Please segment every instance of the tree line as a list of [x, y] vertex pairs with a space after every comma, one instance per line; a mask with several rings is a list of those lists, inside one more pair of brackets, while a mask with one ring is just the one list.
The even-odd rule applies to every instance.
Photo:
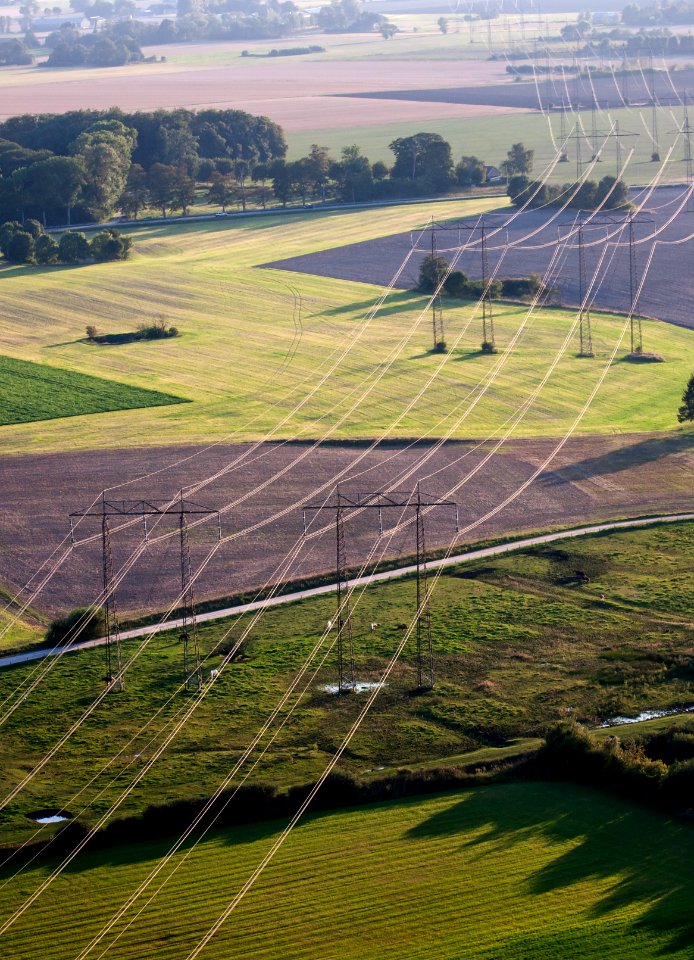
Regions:
[[528, 176], [520, 174], [510, 178], [508, 186], [508, 194], [513, 204], [518, 207], [534, 208], [548, 206], [566, 206], [571, 209], [590, 210], [601, 209], [630, 209], [631, 205], [628, 198], [628, 189], [624, 181], [612, 176], [605, 176], [599, 182], [587, 181], [560, 185], [532, 181]]
[[128, 259], [132, 243], [130, 238], [121, 234], [118, 230], [111, 228], [100, 231], [89, 241], [84, 233], [73, 231], [64, 232], [58, 239], [44, 232], [43, 224], [31, 219], [21, 223], [13, 220], [0, 225], [0, 251], [9, 263], [20, 264], [34, 263], [42, 265], [83, 263], [88, 261], [103, 262]]

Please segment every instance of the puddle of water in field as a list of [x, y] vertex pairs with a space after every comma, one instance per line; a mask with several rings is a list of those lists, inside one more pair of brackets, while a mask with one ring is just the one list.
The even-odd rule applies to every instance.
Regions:
[[645, 711], [634, 717], [616, 717], [606, 720], [598, 726], [604, 728], [620, 725], [636, 723], [678, 714], [694, 712], [694, 704], [686, 707], [674, 708], [666, 710], [657, 710]]
[[48, 812], [30, 816], [30, 819], [34, 820], [37, 824], [44, 825], [66, 822], [72, 818], [69, 815], [57, 813], [49, 813]]
[[[343, 693], [350, 692], [360, 693], [369, 691], [383, 687], [387, 685], [382, 682], [356, 682], [353, 687], [351, 686], [343, 686], [342, 691]], [[339, 686], [336, 684], [330, 684], [321, 688], [326, 692], [332, 694], [339, 694]]]

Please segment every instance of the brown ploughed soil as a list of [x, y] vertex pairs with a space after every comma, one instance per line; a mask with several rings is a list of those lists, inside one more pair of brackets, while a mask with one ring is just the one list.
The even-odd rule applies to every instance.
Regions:
[[[176, 447], [60, 454], [6, 458], [0, 469], [0, 497], [4, 503], [0, 579], [14, 589], [26, 582], [68, 532], [68, 513], [85, 508], [102, 489], [160, 469], [159, 475], [110, 491], [110, 498], [169, 498], [182, 487], [213, 474], [250, 447], [219, 445], [181, 464], [196, 448]], [[563, 449], [552, 467], [502, 512], [463, 536], [460, 543], [600, 519], [693, 509], [691, 480], [694, 463], [694, 435], [688, 433], [573, 438]], [[490, 448], [457, 441], [433, 450], [430, 444], [390, 444], [368, 453], [357, 467], [351, 466], [367, 444], [329, 445], [312, 452], [299, 466], [291, 466], [307, 447], [296, 443], [264, 445], [243, 465], [191, 496], [191, 500], [216, 509], [244, 495], [285, 467], [289, 470], [253, 498], [224, 514], [224, 535], [257, 523], [315, 491], [343, 470], [344, 492], [376, 490], [397, 482], [398, 474], [421, 463], [401, 488], [410, 493], [418, 476], [426, 494], [442, 496], [467, 475]], [[303, 532], [299, 506], [280, 519], [223, 545], [195, 585], [198, 599], [228, 596], [259, 587], [274, 576], [276, 565]], [[454, 495], [460, 506], [461, 528], [474, 521], [519, 486], [547, 456], [555, 440], [511, 441]], [[165, 610], [177, 594], [179, 551], [175, 518], [166, 518], [152, 536], [164, 531], [174, 534], [146, 551], [119, 590], [119, 607], [123, 613]], [[35, 604], [50, 614], [88, 603], [98, 594], [102, 570], [99, 540], [77, 548]], [[334, 570], [334, 531], [330, 525], [321, 537], [306, 543], [297, 563], [284, 577], [290, 579]], [[377, 517], [374, 511], [349, 523], [347, 530], [348, 564], [356, 567], [363, 561], [377, 534]], [[433, 550], [449, 543], [454, 533], [454, 515], [442, 509], [426, 520], [427, 546]], [[118, 568], [143, 537], [141, 524], [113, 535], [114, 568]], [[196, 568], [217, 539], [214, 523], [191, 532], [192, 566]], [[414, 532], [412, 526], [393, 540], [388, 557], [412, 555]], [[98, 520], [92, 518], [79, 527], [77, 536], [98, 535]], [[332, 524], [334, 515], [324, 514], [323, 524]], [[390, 510], [383, 526], [398, 514]]]

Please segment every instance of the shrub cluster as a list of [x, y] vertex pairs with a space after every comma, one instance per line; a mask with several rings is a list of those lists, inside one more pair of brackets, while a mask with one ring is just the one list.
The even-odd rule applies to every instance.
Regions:
[[576, 722], [562, 722], [547, 733], [545, 744], [538, 756], [538, 768], [544, 773], [614, 791], [631, 800], [649, 803], [672, 813], [690, 815], [694, 810], [694, 735], [690, 730], [674, 727], [664, 734], [646, 735], [639, 740], [621, 740], [614, 735], [601, 740]]
[[470, 279], [463, 271], [455, 270], [446, 275], [449, 265], [445, 258], [428, 256], [421, 262], [418, 287], [422, 292], [431, 293], [437, 288], [442, 278], [446, 277], [442, 288], [449, 296], [460, 299], [480, 299], [487, 288], [487, 299], [497, 299], [504, 297], [515, 299], [524, 299], [535, 296], [542, 289], [542, 281], [538, 274], [532, 273], [526, 277], [513, 277], [494, 280], [485, 284], [480, 280]]
[[51, 646], [60, 646], [80, 640], [90, 640], [103, 636], [105, 621], [103, 611], [99, 610], [91, 612], [82, 608], [77, 608], [64, 616], [54, 619], [48, 628], [45, 638], [47, 644]]
[[23, 224], [18, 221], [8, 221], [0, 225], [0, 251], [10, 263], [47, 265], [60, 263], [67, 264], [86, 262], [90, 260], [102, 262], [128, 259], [132, 244], [131, 239], [112, 228], [106, 229], [96, 234], [90, 242], [84, 233], [69, 231], [64, 233], [57, 239], [44, 231], [43, 226], [37, 220], [26, 220]]

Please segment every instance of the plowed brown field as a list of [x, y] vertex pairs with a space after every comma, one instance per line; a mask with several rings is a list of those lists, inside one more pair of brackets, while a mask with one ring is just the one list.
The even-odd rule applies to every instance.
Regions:
[[[501, 513], [462, 538], [462, 542], [604, 518], [692, 509], [691, 475], [694, 464], [694, 434], [657, 434], [575, 439], [566, 445], [551, 470]], [[207, 477], [248, 447], [218, 446], [173, 469], [166, 469], [195, 449], [176, 447], [6, 458], [0, 470], [0, 491], [4, 512], [4, 545], [0, 557], [0, 579], [15, 587], [26, 581], [68, 531], [68, 512], [84, 508], [104, 486], [115, 485], [154, 470], [164, 470], [157, 477], [113, 491], [112, 497], [171, 497], [183, 485]], [[345, 491], [378, 489], [397, 481], [398, 474], [432, 451], [428, 446], [387, 445], [368, 454], [357, 469], [365, 472], [357, 479], [350, 466], [363, 447], [342, 444], [321, 448], [295, 469], [290, 466], [305, 447], [292, 443], [264, 446], [253, 455], [256, 459], [196, 494], [192, 499], [216, 508], [248, 492], [286, 466], [290, 468], [284, 476], [224, 518], [224, 533], [239, 531], [306, 496], [341, 470], [345, 470]], [[302, 533], [301, 511], [297, 508], [255, 533], [222, 546], [196, 586], [198, 598], [220, 597], [255, 588], [273, 576], [276, 563]], [[455, 495], [460, 505], [462, 527], [481, 516], [526, 479], [552, 448], [552, 440], [510, 442]], [[123, 584], [119, 600], [122, 611], [164, 610], [177, 593], [178, 541], [173, 537], [149, 549]], [[88, 603], [99, 592], [101, 551], [97, 543], [79, 547], [46, 589], [36, 606], [50, 613]], [[485, 451], [466, 442], [444, 444], [412, 478], [440, 471], [424, 485], [429, 494], [443, 495], [480, 461]], [[305, 547], [291, 578], [332, 571], [334, 567], [334, 536], [332, 529]], [[377, 535], [375, 515], [351, 522], [348, 529], [348, 563], [359, 565]], [[427, 519], [427, 545], [431, 549], [448, 544], [454, 531], [452, 515], [442, 512]], [[143, 536], [141, 526], [113, 536], [116, 569]], [[193, 564], [196, 568], [217, 536], [213, 524], [192, 534]], [[389, 557], [413, 554], [412, 528], [392, 542]], [[87, 521], [79, 534], [98, 533], [97, 521]], [[174, 520], [168, 520], [167, 531], [175, 531]]]

